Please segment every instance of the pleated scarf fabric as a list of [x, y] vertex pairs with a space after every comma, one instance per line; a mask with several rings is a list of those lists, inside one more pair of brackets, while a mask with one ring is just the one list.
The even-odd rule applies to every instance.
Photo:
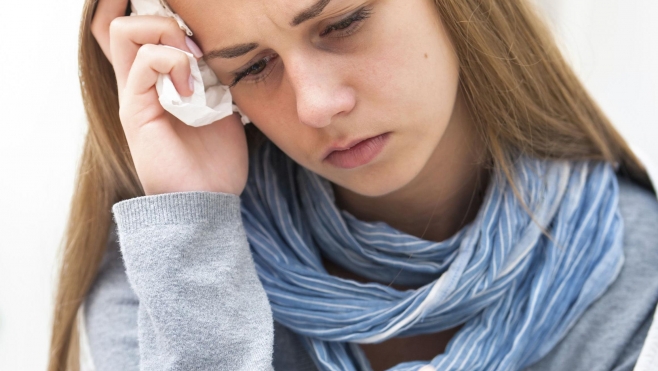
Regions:
[[[394, 337], [433, 333], [463, 325], [447, 346], [446, 350], [430, 361], [405, 362], [390, 370], [416, 370], [429, 363], [438, 370], [520, 370], [542, 358], [559, 342], [592, 302], [602, 295], [617, 276], [623, 263], [622, 237], [623, 223], [618, 208], [618, 183], [611, 165], [598, 162], [547, 161], [521, 157], [516, 165], [516, 184], [533, 215], [532, 219], [515, 196], [511, 185], [498, 174], [493, 174], [483, 203], [475, 219], [452, 237], [439, 243], [420, 239], [400, 232], [385, 224], [360, 221], [347, 212], [337, 209], [330, 182], [299, 166], [268, 141], [251, 159], [248, 185], [242, 197], [243, 220], [259, 276], [268, 295], [275, 320], [299, 334], [320, 370], [370, 370], [369, 363], [357, 344], [381, 342]], [[328, 275], [323, 267], [321, 253], [345, 268], [380, 283], [364, 284]], [[399, 292], [388, 285], [395, 279], [396, 283], [421, 288]]]

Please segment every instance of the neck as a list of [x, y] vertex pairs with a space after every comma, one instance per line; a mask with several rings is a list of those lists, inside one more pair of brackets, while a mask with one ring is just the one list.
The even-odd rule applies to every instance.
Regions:
[[453, 114], [440, 143], [420, 173], [409, 184], [398, 190], [380, 197], [368, 197], [354, 193], [347, 189], [334, 185], [337, 206], [363, 221], [381, 221], [398, 230], [431, 241], [442, 241], [452, 236], [460, 229], [474, 219], [483, 200], [484, 191], [488, 182], [488, 171], [485, 165], [486, 153], [462, 100], [458, 97]]

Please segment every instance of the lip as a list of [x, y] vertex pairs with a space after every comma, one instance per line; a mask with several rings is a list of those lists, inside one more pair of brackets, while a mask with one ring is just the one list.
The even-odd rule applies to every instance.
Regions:
[[338, 168], [350, 169], [362, 166], [373, 161], [382, 150], [387, 143], [390, 136], [390, 132], [364, 139], [355, 140], [346, 145], [335, 145], [328, 149], [323, 160]]

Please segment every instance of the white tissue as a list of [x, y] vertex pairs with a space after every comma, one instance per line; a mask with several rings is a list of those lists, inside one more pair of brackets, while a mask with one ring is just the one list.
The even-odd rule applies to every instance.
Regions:
[[[164, 73], [160, 75], [156, 84], [156, 88], [162, 107], [187, 125], [197, 127], [207, 125], [231, 115], [237, 111], [242, 117], [242, 123], [246, 125], [250, 121], [232, 102], [232, 97], [228, 87], [221, 84], [212, 70], [201, 60], [197, 61], [192, 54], [181, 50], [189, 59], [192, 77], [194, 81], [194, 94], [189, 97], [183, 97], [177, 92], [169, 75]], [[131, 7], [133, 14], [144, 15], [174, 16], [173, 12], [162, 6], [159, 0], [131, 0]], [[166, 46], [173, 49], [180, 50], [172, 47]]]
[[187, 52], [181, 51], [188, 57], [191, 69], [191, 75], [194, 81], [194, 93], [188, 97], [181, 96], [175, 88], [169, 74], [160, 74], [156, 84], [156, 89], [159, 96], [159, 101], [164, 109], [188, 125], [197, 127], [206, 125], [226, 117], [233, 113], [233, 107], [231, 95], [225, 86], [219, 85], [209, 88], [206, 92], [200, 70], [193, 55]]

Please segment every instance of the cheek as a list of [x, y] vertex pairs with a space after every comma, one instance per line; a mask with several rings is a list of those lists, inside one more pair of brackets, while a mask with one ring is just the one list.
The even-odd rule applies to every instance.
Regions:
[[300, 123], [297, 113], [294, 93], [288, 84], [284, 83], [266, 97], [259, 97], [259, 99], [234, 97], [235, 102], [250, 118], [259, 130], [270, 140], [289, 156], [299, 162], [304, 163], [307, 155], [312, 152], [304, 148], [305, 144], [312, 144], [313, 140], [307, 140], [317, 134], [317, 129]]
[[406, 124], [411, 125], [422, 123], [434, 124], [438, 120], [446, 122], [452, 112], [458, 88], [459, 74], [458, 60], [453, 49], [439, 24], [429, 21], [422, 22], [412, 29], [402, 29], [403, 25], [388, 28], [376, 38], [354, 64], [357, 68], [352, 80], [358, 93], [359, 101], [363, 103], [370, 114], [396, 121], [394, 125]]
[[261, 131], [271, 139], [273, 135], [290, 129], [297, 120], [296, 110], [293, 103], [291, 105], [291, 98], [294, 104], [294, 97], [289, 94], [284, 94], [281, 92], [277, 92], [272, 95], [258, 99], [249, 98], [243, 99], [234, 96], [235, 103], [245, 112]]

